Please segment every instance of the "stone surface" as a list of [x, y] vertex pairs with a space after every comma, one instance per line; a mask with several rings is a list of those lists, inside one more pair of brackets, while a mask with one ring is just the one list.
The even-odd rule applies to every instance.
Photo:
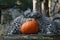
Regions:
[[[14, 36], [4, 36], [4, 40], [53, 40], [53, 37], [48, 36], [50, 37], [46, 36], [38, 35], [16, 35]], [[16, 38], [16, 36], [17, 36], [17, 37]]]

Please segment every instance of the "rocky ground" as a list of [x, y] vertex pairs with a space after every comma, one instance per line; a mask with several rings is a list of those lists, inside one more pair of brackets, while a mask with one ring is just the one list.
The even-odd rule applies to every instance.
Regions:
[[[38, 35], [15, 35], [9, 36], [5, 35], [7, 34], [8, 25], [6, 24], [0, 24], [0, 40], [23, 40], [25, 39], [29, 40], [27, 39], [32, 40], [34, 39], [39, 40], [59, 40], [60, 39], [60, 35], [59, 37], [57, 36], [58, 37], [54, 36], [53, 37], [51, 36], [52, 37], [48, 36], [44, 35], [46, 36]], [[60, 28], [60, 19], [56, 20], [55, 20], [57, 24], [57, 27]], [[58, 16], [57, 14], [54, 18], [57, 16]], [[59, 28], [59, 30], [60, 30], [60, 29]]]
[[6, 34], [6, 30], [8, 29], [5, 29], [6, 25], [1, 25], [0, 23], [0, 40], [34, 40], [32, 39], [37, 40], [53, 40], [53, 37], [48, 37], [46, 36], [47, 37], [44, 36], [34, 34], [36, 35], [16, 35], [8, 36], [4, 34]]

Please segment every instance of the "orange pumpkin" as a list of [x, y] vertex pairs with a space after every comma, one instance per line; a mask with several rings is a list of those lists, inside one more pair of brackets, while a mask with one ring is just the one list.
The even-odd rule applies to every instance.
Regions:
[[22, 24], [21, 29], [20, 29], [23, 34], [34, 34], [38, 32], [39, 30], [39, 26], [38, 22], [34, 20], [29, 20], [31, 21], [26, 21], [26, 22]]

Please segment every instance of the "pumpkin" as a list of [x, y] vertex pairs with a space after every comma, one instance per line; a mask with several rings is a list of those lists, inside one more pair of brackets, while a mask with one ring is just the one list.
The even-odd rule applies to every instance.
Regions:
[[22, 24], [20, 31], [24, 34], [34, 34], [38, 32], [39, 30], [39, 26], [38, 22], [34, 20], [29, 20], [31, 21], [27, 21]]

